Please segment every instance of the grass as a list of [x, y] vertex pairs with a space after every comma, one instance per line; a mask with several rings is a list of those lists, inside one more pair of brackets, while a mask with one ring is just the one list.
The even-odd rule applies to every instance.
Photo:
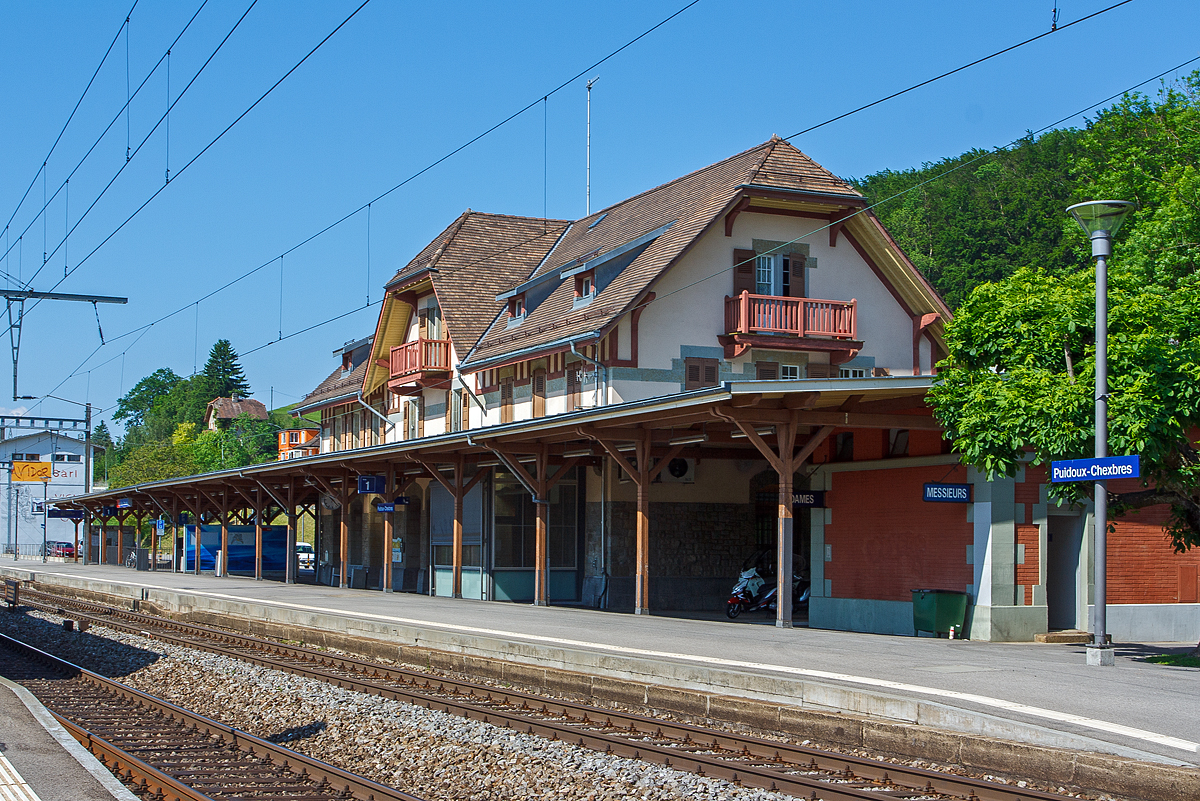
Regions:
[[1200, 668], [1200, 657], [1181, 654], [1175, 654], [1173, 655], [1163, 655], [1146, 658], [1148, 662], [1180, 667], [1191, 667]]

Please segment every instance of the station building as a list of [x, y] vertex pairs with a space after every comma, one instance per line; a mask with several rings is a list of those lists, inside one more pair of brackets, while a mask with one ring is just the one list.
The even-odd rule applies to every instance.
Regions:
[[[1051, 628], [1087, 628], [1091, 591], [1091, 509], [1048, 504], [1045, 471], [1030, 465], [1014, 478], [991, 480], [958, 463], [925, 402], [951, 312], [893, 241], [857, 191], [781, 139], [751, 149], [573, 222], [466, 211], [390, 279], [375, 332], [340, 348], [336, 368], [294, 411], [320, 415], [319, 455], [97, 494], [80, 501], [97, 513], [122, 494], [138, 506], [181, 509], [222, 526], [266, 520], [279, 511], [318, 519], [316, 581], [343, 586], [526, 603], [577, 604], [629, 612], [720, 610], [745, 560], [757, 552], [811, 580], [809, 626], [913, 635], [912, 589], [949, 589], [969, 594], [968, 635], [975, 639], [1026, 640]], [[1123, 575], [1110, 579], [1109, 628], [1118, 639], [1200, 639], [1196, 576], [1200, 556], [1172, 554], [1154, 509], [1117, 524], [1109, 564]], [[793, 610], [784, 598], [776, 622], [791, 626]]]

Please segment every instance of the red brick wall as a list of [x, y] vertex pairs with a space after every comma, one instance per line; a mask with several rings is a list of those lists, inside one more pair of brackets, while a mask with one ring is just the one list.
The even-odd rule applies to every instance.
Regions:
[[[1194, 550], [1176, 555], [1162, 525], [1169, 519], [1169, 507], [1161, 505], [1130, 512], [1116, 522], [1108, 537], [1108, 603], [1120, 604], [1195, 602], [1197, 594], [1197, 574], [1200, 570], [1200, 551]], [[1129, 488], [1113, 487], [1117, 491]]]
[[833, 597], [881, 600], [911, 600], [911, 590], [924, 588], [962, 590], [973, 581], [973, 568], [966, 563], [966, 546], [974, 541], [972, 526], [967, 520], [968, 504], [923, 502], [923, 484], [927, 482], [966, 482], [966, 468], [941, 466], [839, 473], [833, 474], [832, 490], [826, 494], [826, 505], [832, 509], [832, 523], [825, 526], [825, 543], [832, 546], [832, 561], [825, 563], [825, 578], [830, 579]]
[[1016, 584], [1025, 586], [1025, 605], [1033, 605], [1033, 585], [1039, 584], [1040, 530], [1037, 525], [1028, 525], [1019, 523], [1016, 527], [1017, 545], [1025, 545], [1025, 555], [1024, 564], [1017, 563], [1016, 568]]

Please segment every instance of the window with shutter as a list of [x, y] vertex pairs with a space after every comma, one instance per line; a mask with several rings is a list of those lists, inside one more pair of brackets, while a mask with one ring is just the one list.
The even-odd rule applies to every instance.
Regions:
[[794, 297], [806, 297], [805, 276], [805, 267], [807, 258], [804, 254], [794, 253], [789, 256], [790, 287], [789, 296]]
[[428, 338], [428, 309], [421, 309], [418, 313], [419, 330], [418, 335], [421, 338]]
[[800, 365], [780, 365], [780, 379], [785, 380], [798, 380], [800, 377]]
[[807, 365], [807, 374], [808, 378], [832, 378], [840, 376], [838, 367], [834, 365], [815, 363], [811, 363]]
[[717, 386], [719, 382], [719, 363], [716, 359], [689, 357], [684, 360], [684, 369], [685, 373], [684, 390], [689, 390]]
[[509, 423], [513, 421], [513, 400], [514, 382], [511, 377], [500, 380], [500, 399], [501, 423]]
[[426, 415], [426, 407], [424, 395], [418, 395], [416, 399], [417, 421], [417, 427], [416, 435], [419, 439], [424, 436], [424, 427]]
[[756, 374], [757, 380], [764, 381], [771, 381], [778, 380], [779, 376], [779, 366], [777, 362], [760, 361], [756, 363]]
[[459, 430], [466, 430], [470, 428], [469, 419], [469, 390], [463, 389], [460, 394], [460, 426]]
[[753, 250], [734, 249], [733, 254], [733, 294], [737, 295], [744, 291], [755, 293], [755, 263], [756, 257]]
[[449, 388], [446, 393], [444, 416], [444, 431], [448, 433], [457, 430], [454, 427], [454, 410], [456, 407], [455, 399], [456, 391]]
[[543, 370], [537, 370], [532, 377], [532, 414], [534, 418], [539, 418], [545, 416], [546, 384], [546, 372]]
[[578, 366], [569, 366], [566, 370], [566, 384], [565, 407], [567, 412], [576, 410], [579, 406], [580, 381], [579, 370]]

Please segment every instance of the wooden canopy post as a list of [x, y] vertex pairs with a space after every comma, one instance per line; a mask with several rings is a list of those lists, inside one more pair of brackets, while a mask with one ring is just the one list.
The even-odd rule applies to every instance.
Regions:
[[171, 572], [175, 573], [177, 569], [177, 557], [176, 547], [179, 540], [178, 532], [179, 522], [179, 501], [177, 496], [172, 495], [171, 508], [171, 566], [172, 564]]
[[123, 510], [118, 509], [117, 516], [117, 527], [116, 552], [114, 564], [118, 566], [123, 566], [123, 554], [124, 534], [123, 530], [124, 522], [127, 513]]
[[[288, 482], [286, 507], [287, 513], [287, 522], [285, 584], [296, 584], [297, 563], [296, 549], [298, 516], [296, 512], [295, 497], [295, 480], [290, 477]], [[315, 552], [314, 548], [313, 566], [315, 570], [316, 565]]]
[[79, 527], [82, 520], [72, 520], [74, 527], [74, 541], [73, 562], [79, 563], [80, 537]]
[[452, 598], [462, 598], [463, 538], [464, 497], [489, 471], [485, 468], [478, 469], [475, 474], [469, 481], [465, 479], [465, 457], [460, 454], [455, 456], [453, 462], [453, 476], [451, 481], [439, 471], [437, 464], [418, 457], [414, 457], [452, 496], [454, 505], [452, 559]]
[[681, 444], [671, 447], [664, 456], [651, 466], [652, 433], [651, 429], [643, 429], [634, 441], [635, 464], [630, 464], [614, 440], [604, 438], [595, 430], [581, 429], [580, 433], [598, 442], [636, 485], [635, 595], [635, 615], [649, 614], [649, 572], [650, 552], [649, 526], [650, 522], [649, 495], [650, 485], [659, 474], [686, 446]]
[[[395, 511], [383, 514], [383, 558], [381, 576], [381, 588], [383, 592], [392, 592], [392, 549]], [[394, 502], [395, 492], [395, 464], [388, 462], [385, 477], [384, 498], [385, 502]]]
[[350, 495], [349, 484], [350, 480], [348, 471], [344, 471], [341, 488], [341, 496], [339, 543], [340, 574], [339, 585], [343, 589], [349, 586], [348, 568], [349, 552], [349, 511], [348, 507]]
[[772, 449], [757, 432], [754, 417], [733, 417], [714, 409], [714, 414], [735, 424], [778, 474], [777, 544], [776, 555], [777, 589], [776, 601], [777, 613], [776, 626], [792, 628], [794, 539], [793, 496], [794, 472], [835, 429], [832, 425], [823, 426], [809, 438], [798, 453], [795, 449], [801, 411], [792, 411], [788, 422], [774, 422], [777, 449]]
[[255, 580], [260, 582], [263, 578], [263, 519], [264, 509], [266, 505], [260, 489], [256, 489], [254, 495], [256, 502], [254, 509], [255, 525]]
[[536, 508], [534, 605], [543, 606], [548, 604], [548, 537], [549, 495], [553, 488], [579, 460], [579, 456], [565, 459], [552, 476], [550, 475], [549, 450], [547, 445], [543, 443], [535, 447], [535, 475], [531, 475], [518, 460], [516, 452], [488, 445], [531, 493]]

